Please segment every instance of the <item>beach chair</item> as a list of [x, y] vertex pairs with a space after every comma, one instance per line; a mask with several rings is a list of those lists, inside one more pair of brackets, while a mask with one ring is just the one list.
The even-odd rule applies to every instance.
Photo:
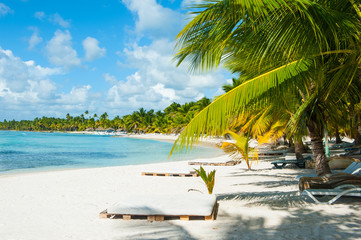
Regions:
[[241, 161], [235, 161], [231, 160], [233, 161], [221, 162], [203, 162], [205, 161], [199, 162], [193, 162], [195, 161], [188, 162], [188, 165], [192, 165], [207, 166], [234, 166], [241, 163]]
[[346, 148], [344, 150], [347, 152], [351, 152], [357, 150], [361, 150], [361, 146], [356, 146], [352, 147]]
[[343, 147], [343, 149], [352, 147], [353, 145], [354, 147], [354, 143], [344, 142], [337, 144], [333, 144], [328, 148], [331, 150], [338, 149], [342, 149]]
[[157, 170], [159, 171], [152, 171], [142, 172], [141, 175], [144, 176], [156, 176], [173, 177], [199, 177], [198, 173], [195, 171], [190, 171], [186, 172], [180, 171], [161, 171]]
[[345, 156], [360, 155], [361, 155], [361, 146], [356, 146], [354, 147], [347, 148], [343, 149], [346, 151], [342, 154], [339, 155]]
[[179, 219], [180, 220], [215, 220], [218, 208], [218, 204], [215, 195], [206, 194], [202, 194], [198, 192], [188, 192], [183, 194], [171, 194], [171, 193], [164, 195], [155, 194], [139, 195], [130, 195], [124, 194], [119, 196], [118, 202], [100, 213], [100, 218], [120, 218], [124, 220], [137, 219], [146, 219], [149, 221], [159, 221]]
[[259, 150], [258, 153], [259, 156], [285, 156], [289, 149], [283, 149], [279, 150]]
[[[343, 173], [355, 175], [357, 175], [361, 176], [361, 163], [353, 162], [345, 169], [340, 173]], [[305, 175], [300, 175], [295, 178], [298, 180], [303, 177], [315, 177], [318, 175], [316, 174], [309, 174]]]
[[300, 168], [305, 168], [306, 159], [307, 160], [311, 159], [311, 157], [310, 157], [304, 157], [306, 158], [298, 159], [294, 158], [290, 159], [282, 159], [270, 162], [273, 164], [275, 168], [279, 169], [283, 169], [287, 164], [294, 164]]
[[361, 187], [353, 185], [347, 184], [346, 185], [342, 185], [334, 188], [332, 189], [307, 189], [303, 191], [302, 190], [302, 195], [306, 195], [308, 196], [317, 203], [322, 204], [331, 204], [338, 200], [340, 197], [344, 196], [361, 197]]
[[237, 161], [233, 160], [229, 157], [226, 157], [222, 155], [218, 157], [209, 159], [198, 159], [194, 161], [190, 161], [189, 160], [188, 165], [210, 166], [233, 166], [241, 163], [241, 161]]

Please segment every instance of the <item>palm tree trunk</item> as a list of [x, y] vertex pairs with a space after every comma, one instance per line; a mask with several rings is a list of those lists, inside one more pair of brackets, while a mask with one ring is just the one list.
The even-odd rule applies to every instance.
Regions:
[[359, 124], [356, 128], [356, 134], [355, 141], [355, 145], [361, 145], [361, 127]]
[[306, 152], [305, 146], [304, 146], [302, 141], [303, 140], [299, 141], [295, 139], [294, 142], [295, 151], [296, 157], [297, 159], [301, 159], [303, 158], [302, 154]]
[[340, 136], [338, 127], [336, 127], [336, 131], [335, 135], [336, 139], [336, 144], [342, 143], [341, 137]]
[[324, 128], [320, 121], [317, 121], [317, 116], [312, 116], [310, 120], [308, 121], [307, 126], [311, 140], [313, 159], [315, 163], [315, 169], [318, 176], [322, 176], [331, 173], [326, 157], [322, 139], [323, 139]]
[[288, 146], [291, 147], [293, 143], [293, 142], [292, 138], [289, 138], [288, 142]]
[[284, 145], [285, 145], [289, 144], [287, 142], [287, 135], [285, 134], [283, 134], [283, 139]]

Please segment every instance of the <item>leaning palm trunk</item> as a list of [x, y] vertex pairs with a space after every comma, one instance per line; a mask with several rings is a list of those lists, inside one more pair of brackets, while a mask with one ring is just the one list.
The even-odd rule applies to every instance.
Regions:
[[342, 142], [339, 131], [338, 127], [336, 125], [335, 139], [336, 137], [336, 144], [338, 144], [342, 143]]
[[356, 134], [355, 141], [355, 145], [361, 145], [361, 125], [358, 125], [356, 128]]
[[302, 140], [300, 141], [295, 139], [294, 143], [296, 158], [298, 159], [302, 159], [303, 157], [303, 155], [302, 154], [306, 152], [305, 146], [303, 144]]
[[326, 157], [322, 139], [323, 139], [323, 128], [322, 124], [314, 119], [311, 118], [307, 124], [308, 129], [311, 140], [312, 151], [314, 160], [316, 173], [318, 176], [322, 176], [331, 173]]

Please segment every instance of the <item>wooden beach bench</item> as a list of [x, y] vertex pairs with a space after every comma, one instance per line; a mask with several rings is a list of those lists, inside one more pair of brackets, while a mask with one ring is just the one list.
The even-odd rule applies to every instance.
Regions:
[[210, 166], [233, 166], [238, 164], [241, 162], [233, 161], [228, 161], [226, 162], [188, 162], [189, 165], [193, 165]]
[[288, 151], [288, 149], [283, 149], [281, 150], [259, 150], [258, 153], [259, 156], [284, 156]]
[[184, 194], [152, 195], [142, 195], [124, 196], [123, 194], [121, 201], [120, 201], [99, 214], [99, 218], [124, 219], [122, 220], [141, 219], [150, 221], [179, 220], [215, 220], [218, 212], [218, 204], [215, 195], [196, 193], [186, 193]]
[[199, 177], [198, 173], [195, 172], [195, 171], [191, 171], [188, 173], [171, 173], [155, 172], [142, 172], [141, 175], [144, 176], [157, 176], [174, 177]]
[[307, 158], [297, 159], [282, 159], [270, 162], [273, 164], [275, 168], [279, 169], [283, 169], [287, 164], [293, 164], [300, 168], [305, 168], [306, 159], [307, 160], [311, 159], [311, 157], [310, 157], [305, 157]]

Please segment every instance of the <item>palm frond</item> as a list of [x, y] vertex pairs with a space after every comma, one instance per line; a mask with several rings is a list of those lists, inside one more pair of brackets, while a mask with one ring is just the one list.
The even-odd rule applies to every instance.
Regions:
[[231, 118], [240, 114], [250, 101], [267, 92], [270, 88], [274, 88], [290, 79], [294, 76], [308, 69], [311, 63], [309, 60], [299, 60], [280, 67], [252, 79], [244, 83], [225, 94], [219, 97], [195, 116], [182, 132], [175, 142], [171, 151], [170, 155], [175, 151], [180, 151], [185, 147], [188, 149], [198, 142], [199, 138], [207, 136], [220, 136], [227, 128]]

